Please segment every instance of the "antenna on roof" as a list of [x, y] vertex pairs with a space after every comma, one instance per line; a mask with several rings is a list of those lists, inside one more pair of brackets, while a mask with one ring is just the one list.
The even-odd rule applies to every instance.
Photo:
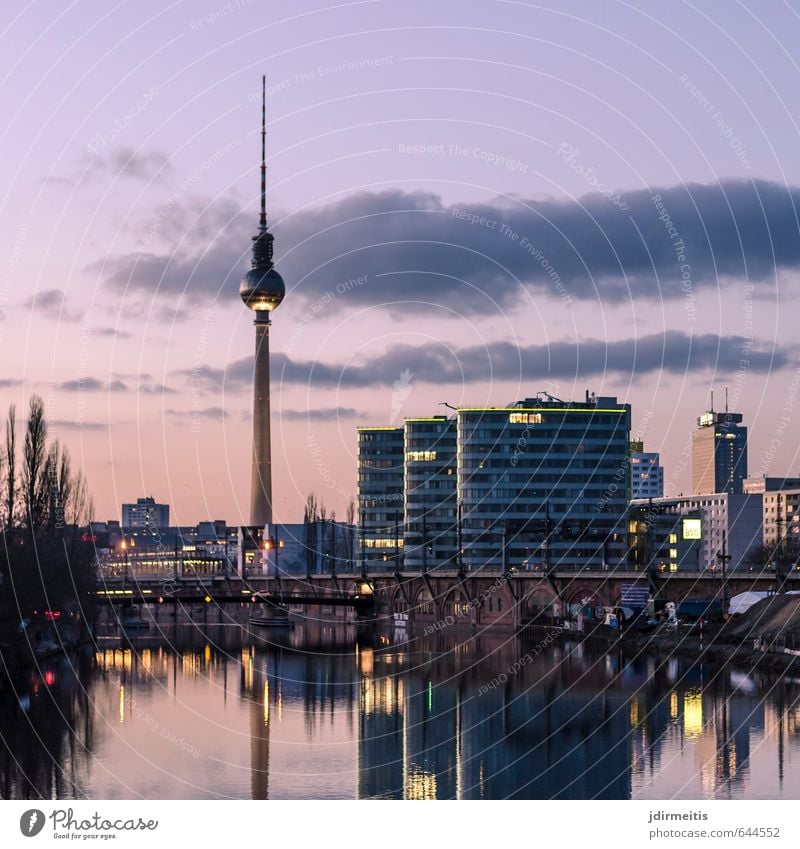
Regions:
[[714, 413], [714, 392], [712, 388], [711, 390], [711, 403], [710, 412]]
[[728, 413], [728, 386], [726, 386], [725, 389], [725, 412]]

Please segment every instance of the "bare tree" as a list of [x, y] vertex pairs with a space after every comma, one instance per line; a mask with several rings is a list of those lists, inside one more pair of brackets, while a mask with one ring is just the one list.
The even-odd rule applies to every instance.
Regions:
[[16, 483], [16, 409], [14, 404], [9, 407], [6, 425], [6, 446], [5, 450], [6, 470], [6, 485], [4, 494], [5, 502], [5, 525], [8, 533], [13, 529], [16, 511], [17, 500]]
[[316, 529], [319, 510], [319, 505], [317, 497], [315, 493], [310, 493], [307, 497], [304, 512], [305, 548], [306, 570], [306, 574], [310, 575], [314, 569], [316, 557]]
[[43, 400], [37, 395], [33, 395], [30, 400], [28, 418], [23, 449], [22, 490], [24, 501], [24, 516], [27, 527], [33, 533], [41, 525], [45, 509], [42, 488], [42, 472], [46, 463], [47, 453], [46, 449], [47, 429]]

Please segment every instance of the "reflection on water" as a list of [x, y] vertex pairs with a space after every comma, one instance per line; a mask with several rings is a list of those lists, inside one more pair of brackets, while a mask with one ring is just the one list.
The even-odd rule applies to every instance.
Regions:
[[110, 626], [96, 647], [2, 681], [0, 688], [0, 791], [4, 798], [376, 798], [412, 799], [549, 798], [800, 798], [800, 683], [688, 665], [673, 659], [611, 655], [573, 644], [549, 646], [537, 655], [533, 647], [505, 635], [435, 635], [398, 643], [378, 632], [357, 633], [354, 625], [299, 624], [287, 633], [251, 632], [232, 621], [213, 625], [172, 624], [126, 640]]

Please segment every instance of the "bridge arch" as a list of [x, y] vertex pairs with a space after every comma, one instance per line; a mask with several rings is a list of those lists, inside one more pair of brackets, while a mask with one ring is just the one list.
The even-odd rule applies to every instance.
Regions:
[[470, 622], [471, 618], [472, 605], [461, 587], [455, 587], [448, 592], [444, 599], [442, 606], [442, 615], [446, 622], [450, 616], [454, 621]]
[[391, 610], [392, 613], [409, 613], [409, 604], [405, 594], [402, 589], [398, 587], [392, 595]]
[[579, 584], [566, 588], [562, 596], [565, 608], [565, 613], [576, 613], [580, 607], [589, 606], [595, 608], [609, 606], [610, 602], [608, 598], [607, 589]]
[[541, 618], [551, 618], [557, 615], [559, 606], [557, 597], [550, 587], [543, 585], [536, 586], [524, 596], [521, 607], [523, 619], [530, 620]]
[[418, 590], [414, 599], [414, 614], [416, 618], [427, 619], [434, 619], [437, 615], [437, 604], [426, 585]]

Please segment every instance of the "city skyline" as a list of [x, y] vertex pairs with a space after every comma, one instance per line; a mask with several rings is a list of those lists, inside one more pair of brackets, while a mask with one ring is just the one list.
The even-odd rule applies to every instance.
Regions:
[[[799, 471], [796, 444], [787, 425], [800, 382], [791, 316], [798, 258], [796, 225], [791, 224], [800, 172], [792, 154], [798, 96], [788, 82], [791, 57], [782, 47], [800, 27], [791, 9], [764, 11], [764, 31], [753, 32], [744, 6], [726, 14], [741, 41], [727, 44], [703, 11], [615, 7], [611, 27], [587, 3], [574, 3], [574, 12], [499, 3], [494, 10], [459, 8], [459, 27], [449, 17], [456, 7], [403, 11], [382, 3], [359, 3], [337, 12], [307, 3], [300, 19], [277, 7], [263, 22], [257, 4], [242, 4], [220, 18], [214, 4], [198, 5], [196, 18], [147, 5], [125, 43], [117, 36], [128, 10], [98, 22], [89, 3], [59, 20], [60, 74], [43, 73], [29, 52], [10, 44], [12, 86], [4, 87], [9, 125], [3, 136], [7, 157], [19, 163], [3, 203], [4, 303], [1, 343], [7, 355], [1, 401], [23, 409], [30, 392], [45, 397], [53, 435], [66, 442], [88, 476], [99, 518], [142, 491], [171, 503], [178, 522], [218, 516], [247, 522], [252, 350], [235, 287], [248, 263], [248, 239], [257, 204], [253, 189], [260, 74], [266, 72], [270, 138], [268, 180], [278, 264], [291, 296], [273, 333], [273, 444], [276, 518], [297, 520], [308, 492], [316, 492], [340, 517], [356, 491], [356, 426], [440, 413], [442, 400], [456, 406], [500, 406], [543, 389], [563, 398], [581, 398], [587, 386], [633, 405], [632, 435], [660, 454], [668, 490], [691, 491], [688, 439], [712, 389], [730, 386], [731, 404], [748, 423], [751, 474], [791, 475]], [[219, 66], [264, 32], [275, 49], [220, 76]], [[22, 13], [8, 31], [20, 45], [54, 38]], [[80, 37], [91, 25], [95, 35], [112, 25], [117, 52], [107, 54]], [[454, 34], [447, 63], [435, 47], [445, 26]], [[765, 74], [771, 83], [768, 95], [744, 97]], [[498, 33], [507, 47], [503, 64], [493, 61]], [[690, 23], [697, 40], [686, 46], [678, 33]]]

